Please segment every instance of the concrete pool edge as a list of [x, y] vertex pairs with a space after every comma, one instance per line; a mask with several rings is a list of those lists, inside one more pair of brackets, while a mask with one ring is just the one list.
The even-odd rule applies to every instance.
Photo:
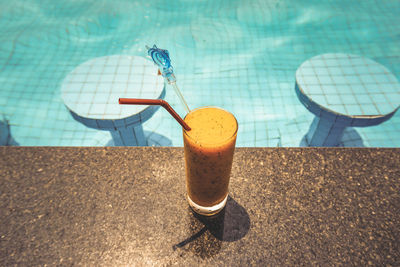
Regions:
[[273, 265], [294, 264], [357, 264], [393, 265], [400, 256], [397, 239], [400, 219], [399, 206], [400, 148], [246, 148], [238, 147], [235, 152], [230, 189], [230, 207], [226, 212], [222, 232], [191, 214], [187, 206], [185, 196], [183, 147], [154, 148], [150, 147], [0, 147], [0, 180], [2, 211], [0, 218], [1, 255], [8, 255], [0, 259], [1, 265], [20, 264], [85, 264], [89, 265], [150, 264], [221, 264], [236, 265], [269, 263]]

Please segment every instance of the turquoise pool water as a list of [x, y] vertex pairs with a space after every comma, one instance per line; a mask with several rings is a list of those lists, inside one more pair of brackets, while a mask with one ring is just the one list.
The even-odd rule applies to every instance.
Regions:
[[[92, 58], [117, 54], [146, 56], [145, 46], [154, 44], [169, 50], [180, 88], [191, 108], [207, 105], [216, 105], [231, 111], [239, 121], [238, 146], [298, 146], [311, 123], [313, 116], [297, 99], [294, 88], [295, 71], [301, 63], [313, 56], [324, 53], [349, 53], [368, 57], [387, 66], [399, 80], [400, 74], [400, 1], [332, 1], [250, 1], [190, 1], [186, 0], [176, 1], [37, 1], [1, 1], [0, 6], [0, 116], [8, 120], [13, 139], [10, 143], [19, 145], [72, 146], [104, 146], [112, 139], [110, 133], [91, 129], [75, 121], [62, 102], [60, 89], [63, 78], [78, 65]], [[363, 146], [400, 147], [400, 111], [393, 118], [378, 126], [352, 129], [345, 134], [346, 145]], [[182, 146], [182, 135], [180, 127], [166, 111], [160, 110], [142, 126], [152, 145]], [[185, 113], [172, 89], [168, 86], [165, 98], [183, 117]], [[7, 127], [0, 125], [4, 134]]]

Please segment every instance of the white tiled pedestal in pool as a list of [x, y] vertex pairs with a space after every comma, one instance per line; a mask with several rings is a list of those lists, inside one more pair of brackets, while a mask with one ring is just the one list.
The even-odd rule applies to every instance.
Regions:
[[391, 118], [400, 106], [400, 84], [392, 73], [386, 68], [373, 60], [355, 55], [333, 53], [315, 56], [303, 63], [296, 72], [296, 93], [301, 102], [315, 117], [305, 137], [306, 144], [312, 146], [337, 146], [341, 144], [344, 131], [346, 127], [364, 127], [377, 125]]
[[139, 105], [123, 106], [118, 103], [118, 98], [130, 98], [159, 99], [165, 96], [164, 80], [162, 76], [158, 75], [158, 68], [150, 61], [142, 57], [134, 56], [114, 55], [92, 59], [76, 67], [72, 72], [67, 75], [62, 84], [61, 88], [63, 101], [70, 111], [72, 115], [76, 120], [89, 127], [97, 129], [110, 131], [113, 138], [113, 144], [117, 146], [146, 146], [148, 143], [143, 131], [142, 123], [151, 118], [158, 109], [158, 106]]

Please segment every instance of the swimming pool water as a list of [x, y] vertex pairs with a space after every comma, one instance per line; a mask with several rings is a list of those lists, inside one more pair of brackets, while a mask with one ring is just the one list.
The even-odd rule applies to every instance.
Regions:
[[[301, 63], [313, 56], [324, 53], [351, 53], [371, 58], [381, 63], [391, 70], [399, 80], [400, 74], [400, 1], [294, 1], [290, 0], [246, 1], [191, 1], [187, 0], [175, 1], [45, 1], [0, 1], [0, 114], [9, 122], [14, 144], [22, 145], [69, 146], [104, 146], [112, 139], [110, 133], [91, 129], [75, 121], [62, 102], [60, 89], [63, 78], [78, 65], [95, 57], [118, 54], [146, 56], [145, 45], [156, 45], [169, 50], [179, 87], [191, 108], [209, 105], [219, 106], [230, 111], [237, 117], [239, 124], [237, 146], [298, 146], [311, 123], [313, 116], [297, 99], [294, 88], [295, 71]], [[358, 146], [400, 147], [400, 112], [383, 124], [372, 127], [348, 129], [345, 136], [345, 145]], [[166, 111], [160, 109], [143, 127], [152, 145], [182, 146], [182, 133], [180, 127]], [[184, 117], [185, 112], [172, 88], [168, 87], [165, 99]]]

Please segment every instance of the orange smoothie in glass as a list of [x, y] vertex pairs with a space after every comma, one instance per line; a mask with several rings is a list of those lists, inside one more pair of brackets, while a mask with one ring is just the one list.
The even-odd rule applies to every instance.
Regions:
[[228, 194], [228, 188], [233, 157], [238, 127], [237, 121], [232, 114], [220, 108], [214, 107], [204, 107], [193, 110], [183, 120], [191, 127], [190, 131], [183, 130], [185, 160], [186, 166], [186, 181], [189, 204], [195, 212], [205, 215], [212, 215], [218, 213], [225, 206]]

